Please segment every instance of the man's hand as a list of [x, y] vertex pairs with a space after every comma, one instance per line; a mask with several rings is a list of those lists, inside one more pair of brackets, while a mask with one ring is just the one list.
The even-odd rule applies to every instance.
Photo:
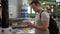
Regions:
[[22, 25], [25, 25], [27, 27], [32, 27], [33, 24], [29, 22], [26, 22]]

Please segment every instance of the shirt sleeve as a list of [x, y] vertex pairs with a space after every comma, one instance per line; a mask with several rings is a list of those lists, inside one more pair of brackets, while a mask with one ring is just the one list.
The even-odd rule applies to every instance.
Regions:
[[41, 20], [49, 20], [49, 18], [50, 18], [48, 13], [46, 12], [42, 12], [41, 15]]

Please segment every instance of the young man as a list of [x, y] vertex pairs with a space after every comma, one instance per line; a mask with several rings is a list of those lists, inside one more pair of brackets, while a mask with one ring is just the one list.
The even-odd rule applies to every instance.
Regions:
[[[38, 1], [32, 1], [31, 4], [30, 4], [33, 9], [35, 12], [38, 12], [38, 14], [36, 15], [36, 17], [35, 17], [35, 22], [36, 24], [32, 24], [32, 23], [25, 23], [25, 25], [27, 25], [28, 27], [32, 27], [35, 28], [36, 30], [35, 30], [35, 34], [49, 34], [48, 26], [49, 26], [49, 14], [47, 13], [47, 11], [42, 12], [41, 4]], [[41, 18], [40, 17], [41, 16]], [[41, 12], [42, 12], [42, 13]], [[40, 14], [41, 14], [41, 15]]]
[[46, 10], [49, 14], [50, 12], [50, 6], [48, 4], [46, 7]]

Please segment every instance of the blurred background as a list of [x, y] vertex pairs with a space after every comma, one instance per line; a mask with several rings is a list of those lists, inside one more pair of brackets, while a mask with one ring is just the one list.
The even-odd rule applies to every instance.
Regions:
[[[9, 12], [9, 27], [11, 29], [12, 27], [13, 29], [12, 29], [13, 31], [12, 31], [12, 34], [35, 34], [35, 29], [34, 28], [25, 28], [24, 25], [22, 25], [24, 20], [30, 20], [30, 22], [34, 24], [34, 19], [36, 14], [38, 13], [34, 12], [34, 10], [31, 7], [31, 6], [29, 5], [32, 0], [8, 0], [8, 12]], [[46, 9], [46, 6], [49, 5], [50, 9], [51, 12], [50, 13], [51, 13], [51, 15], [56, 21], [59, 28], [59, 32], [60, 32], [60, 0], [39, 0], [40, 3], [41, 3], [43, 9]], [[2, 6], [1, 6], [1, 0], [0, 0], [0, 18], [2, 18]], [[14, 26], [15, 28], [13, 28]], [[0, 29], [0, 30], [2, 30]], [[1, 24], [1, 23], [0, 24]], [[0, 27], [1, 28], [1, 27]]]

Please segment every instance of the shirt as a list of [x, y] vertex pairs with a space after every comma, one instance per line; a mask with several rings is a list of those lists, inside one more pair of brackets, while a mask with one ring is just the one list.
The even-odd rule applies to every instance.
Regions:
[[[35, 24], [38, 26], [42, 25], [42, 24], [41, 20], [48, 20], [49, 22], [49, 13], [48, 15], [47, 11], [45, 11], [41, 13], [41, 18], [40, 17], [40, 13], [37, 14], [35, 18]], [[48, 27], [46, 31], [38, 30], [40, 29], [35, 29], [35, 34], [49, 34], [49, 32]], [[49, 25], [48, 24], [48, 26], [49, 26]]]

